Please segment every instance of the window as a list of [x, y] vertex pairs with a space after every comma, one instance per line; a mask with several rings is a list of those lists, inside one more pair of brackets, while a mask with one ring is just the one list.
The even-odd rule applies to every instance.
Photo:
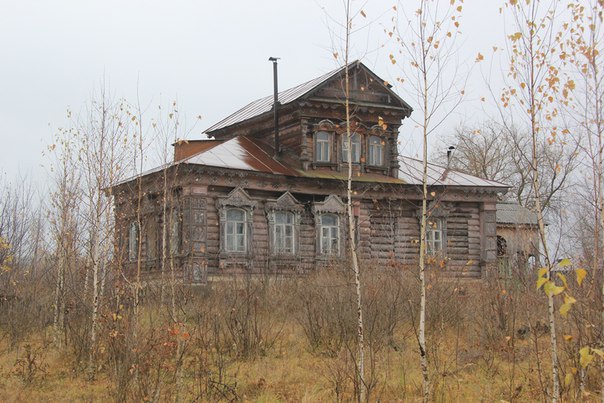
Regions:
[[337, 216], [333, 214], [322, 214], [320, 217], [320, 253], [328, 255], [339, 255], [339, 221]]
[[322, 131], [315, 133], [315, 160], [318, 162], [331, 162], [331, 152], [330, 148], [331, 136], [329, 133]]
[[226, 252], [239, 252], [243, 253], [247, 252], [247, 236], [246, 213], [244, 210], [236, 208], [231, 208], [226, 211], [226, 221], [224, 238], [225, 242], [224, 246]]
[[383, 151], [384, 147], [380, 138], [376, 136], [370, 136], [369, 141], [368, 164], [374, 166], [383, 166]]
[[181, 224], [180, 215], [178, 209], [172, 209], [170, 213], [170, 253], [175, 256], [180, 251], [181, 237]]
[[132, 222], [129, 227], [128, 244], [128, 257], [130, 261], [134, 261], [138, 259], [139, 239], [139, 232], [138, 223]]
[[427, 255], [436, 255], [442, 253], [443, 249], [443, 223], [441, 219], [429, 219], [427, 222], [426, 239]]
[[154, 217], [150, 217], [147, 222], [146, 227], [146, 255], [147, 259], [152, 260], [158, 258], [158, 229], [157, 222]]
[[291, 254], [295, 253], [294, 240], [295, 235], [294, 228], [294, 222], [295, 218], [293, 213], [289, 212], [274, 212], [274, 219], [273, 236], [274, 254]]
[[[361, 136], [357, 133], [353, 133], [350, 138], [351, 151], [352, 157], [352, 163], [359, 163], [361, 156]], [[348, 162], [348, 138], [345, 134], [342, 138], [342, 162]]]

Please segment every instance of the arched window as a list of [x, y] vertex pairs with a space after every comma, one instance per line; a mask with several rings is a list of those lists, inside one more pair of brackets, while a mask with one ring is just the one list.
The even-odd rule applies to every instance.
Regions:
[[130, 261], [136, 261], [138, 257], [139, 241], [139, 228], [138, 223], [133, 221], [129, 226], [128, 239], [128, 257]]
[[[351, 151], [352, 159], [352, 163], [359, 163], [361, 156], [361, 136], [357, 133], [352, 133], [350, 139]], [[342, 162], [348, 162], [348, 146], [349, 140], [347, 135], [342, 136]]]
[[331, 162], [331, 151], [330, 147], [331, 143], [331, 137], [330, 133], [324, 131], [320, 131], [315, 134], [315, 160], [318, 162]]
[[434, 255], [441, 254], [443, 250], [443, 220], [441, 219], [432, 218], [427, 221], [426, 236], [426, 246], [428, 255]]
[[374, 166], [383, 166], [383, 155], [384, 147], [381, 138], [377, 136], [370, 136], [369, 139], [368, 162], [369, 165]]
[[320, 217], [320, 253], [328, 255], [339, 255], [340, 246], [339, 227], [339, 220], [337, 215], [333, 214], [322, 214]]
[[292, 212], [278, 211], [274, 213], [273, 241], [274, 253], [277, 254], [291, 254], [295, 253], [295, 235], [294, 226], [295, 218]]
[[231, 208], [226, 210], [226, 225], [223, 227], [225, 232], [224, 237], [225, 242], [224, 249], [227, 252], [239, 252], [243, 253], [247, 252], [247, 236], [246, 211], [238, 208]]

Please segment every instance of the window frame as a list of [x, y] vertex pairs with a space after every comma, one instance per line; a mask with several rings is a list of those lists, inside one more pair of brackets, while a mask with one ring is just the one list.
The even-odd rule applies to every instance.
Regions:
[[[338, 214], [332, 213], [323, 213], [319, 215], [319, 254], [326, 256], [339, 256], [341, 249], [340, 218]], [[323, 219], [327, 217], [333, 217], [335, 221], [335, 224], [325, 224]], [[324, 250], [325, 229], [327, 229], [327, 239], [329, 243], [328, 250]], [[336, 248], [333, 251], [334, 239]], [[335, 239], [333, 238], [335, 233]]]
[[[297, 250], [296, 245], [297, 238], [296, 235], [296, 213], [289, 211], [282, 210], [272, 212], [273, 217], [272, 218], [272, 255], [295, 255]], [[278, 216], [284, 216], [286, 222], [279, 222]], [[288, 249], [286, 242], [287, 238], [291, 241]], [[289, 228], [290, 235], [286, 235]]]
[[[425, 241], [426, 245], [426, 256], [445, 256], [445, 242], [446, 232], [445, 219], [441, 217], [429, 217], [426, 221], [426, 237]], [[438, 239], [434, 238], [438, 234]], [[433, 227], [432, 223], [436, 224]]]
[[140, 230], [139, 225], [137, 221], [131, 221], [128, 227], [128, 259], [131, 263], [137, 261], [139, 253], [140, 234]]
[[182, 249], [182, 218], [181, 213], [179, 208], [174, 207], [170, 210], [169, 223], [169, 232], [168, 243], [170, 256], [174, 256], [179, 254]]
[[[240, 207], [230, 206], [225, 208], [224, 217], [225, 215], [225, 221], [223, 231], [223, 251], [230, 254], [244, 254], [248, 253], [248, 223], [247, 210]], [[241, 220], [229, 220], [229, 212], [233, 211], [240, 211], [243, 215]], [[239, 224], [243, 231], [242, 233], [238, 233], [236, 225], [232, 227], [234, 231], [231, 235], [229, 232], [229, 224]], [[239, 238], [242, 237], [243, 243], [241, 244], [242, 248], [239, 248], [240, 245]], [[234, 243], [229, 241], [229, 236], [234, 241]], [[232, 249], [230, 249], [231, 246], [236, 246]]]
[[[362, 138], [361, 134], [354, 132], [356, 133], [351, 133], [350, 139], [352, 162], [354, 164], [360, 164], [362, 156]], [[345, 133], [342, 137], [342, 162], [348, 163], [348, 137]], [[358, 153], [355, 157], [355, 150]]]
[[[368, 147], [367, 163], [369, 166], [382, 167], [384, 166], [384, 161], [385, 147], [384, 140], [380, 136], [372, 135], [367, 138]], [[376, 161], [377, 158], [380, 161]]]
[[[319, 130], [314, 135], [314, 161], [318, 163], [332, 163], [332, 133], [324, 130]], [[326, 150], [326, 159], [319, 158], [325, 150]], [[321, 143], [321, 152], [319, 152], [319, 146]], [[324, 136], [326, 137], [322, 139], [318, 137], [325, 135]]]

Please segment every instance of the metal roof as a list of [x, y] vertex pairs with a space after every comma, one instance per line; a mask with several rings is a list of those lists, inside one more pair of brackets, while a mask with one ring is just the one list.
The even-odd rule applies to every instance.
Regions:
[[[268, 145], [243, 136], [238, 136], [207, 149], [187, 158], [149, 170], [139, 176], [143, 176], [166, 169], [173, 165], [185, 164], [200, 165], [225, 169], [259, 172], [283, 176], [338, 180], [347, 180], [347, 173], [328, 170], [312, 170], [304, 171], [288, 165], [284, 162], [275, 160], [272, 156], [272, 148]], [[476, 177], [429, 163], [428, 168], [428, 186], [459, 186], [472, 187], [509, 188], [505, 184]], [[377, 174], [365, 173], [353, 176], [353, 182], [367, 182], [418, 185], [422, 185], [422, 161], [411, 157], [399, 156], [399, 178]], [[132, 177], [117, 184], [124, 183], [136, 178]]]
[[[208, 133], [228, 127], [268, 112], [272, 110], [274, 96], [270, 95], [252, 102], [240, 109], [234, 113], [205, 130], [204, 133]], [[278, 100], [281, 105], [289, 103], [305, 95], [330, 78], [334, 76], [344, 69], [343, 66], [321, 76], [286, 90], [278, 93]]]
[[496, 222], [499, 224], [512, 224], [517, 225], [521, 224], [528, 225], [538, 225], [537, 214], [523, 206], [514, 202], [497, 202]]
[[[508, 188], [509, 186], [498, 182], [480, 178], [444, 167], [430, 163], [428, 165], [428, 186], [458, 186]], [[417, 159], [405, 156], [399, 156], [399, 178], [409, 184], [421, 185], [423, 173], [423, 162]]]
[[[270, 95], [259, 99], [252, 102], [210, 127], [202, 133], [206, 134], [229, 127], [271, 111], [273, 106], [274, 96]], [[281, 105], [285, 105], [301, 98], [308, 94], [344, 70], [346, 66], [342, 66], [321, 76], [286, 90], [278, 93], [278, 100]], [[391, 86], [387, 84], [361, 62], [359, 60], [349, 63], [349, 66], [363, 66], [367, 72], [374, 76], [376, 81], [385, 87], [390, 90], [391, 94], [406, 108], [411, 112], [412, 108], [390, 88]]]
[[185, 163], [240, 170], [262, 172], [282, 175], [297, 176], [296, 170], [290, 168], [275, 160], [258, 144], [254, 142], [249, 138], [240, 136], [229, 140], [221, 144], [183, 160], [182, 163]]

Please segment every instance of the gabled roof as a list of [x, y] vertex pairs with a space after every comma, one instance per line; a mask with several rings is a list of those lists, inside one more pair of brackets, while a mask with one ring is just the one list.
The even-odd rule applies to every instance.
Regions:
[[538, 225], [537, 214], [517, 203], [513, 202], [497, 202], [496, 222], [499, 224], [524, 225]]
[[[259, 99], [252, 102], [215, 124], [205, 130], [204, 133], [210, 135], [211, 133], [262, 115], [271, 111], [273, 106], [274, 96], [270, 95]], [[278, 93], [278, 98], [279, 102], [282, 106], [306, 97], [346, 69], [344, 65], [321, 76], [291, 88]], [[410, 112], [412, 108], [390, 88], [392, 86], [385, 84], [384, 80], [379, 77], [368, 68], [361, 61], [356, 61], [349, 64], [349, 66], [356, 66], [364, 69], [381, 85]]]

